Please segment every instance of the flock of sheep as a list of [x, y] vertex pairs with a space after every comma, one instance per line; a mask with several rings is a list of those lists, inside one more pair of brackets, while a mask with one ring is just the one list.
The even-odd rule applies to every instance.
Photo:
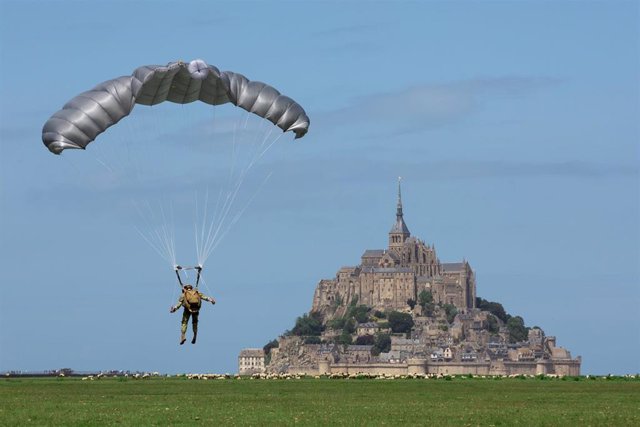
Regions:
[[[430, 374], [421, 374], [391, 375], [382, 373], [376, 374], [360, 372], [354, 373], [336, 373], [324, 375], [311, 375], [303, 373], [292, 374], [290, 373], [256, 373], [250, 376], [245, 376], [225, 374], [190, 374], [182, 375], [189, 379], [198, 379], [202, 380], [219, 379], [283, 380], [298, 380], [307, 378], [322, 379], [320, 378], [337, 379], [374, 379], [383, 380], [406, 379], [496, 379], [509, 378], [532, 379], [536, 378], [555, 379], [560, 379], [564, 376], [556, 374], [536, 375], [510, 374], [512, 375], [474, 375], [470, 374], [460, 375]], [[596, 376], [588, 375], [581, 378], [590, 379], [603, 379], [614, 378], [610, 376]], [[638, 375], [625, 375], [619, 378], [633, 379], [640, 380], [640, 374]]]
[[102, 373], [95, 375], [90, 375], [80, 378], [84, 381], [90, 380], [88, 381], [98, 380], [105, 377], [120, 378], [144, 379], [152, 377], [157, 377], [161, 376], [159, 372], [155, 372], [151, 373], [141, 373], [143, 374], [137, 373], [130, 375], [126, 373], [121, 375], [109, 375]]
[[[476, 379], [519, 378], [523, 379], [532, 378], [546, 378], [551, 379], [562, 378], [562, 376], [554, 374], [540, 375], [523, 375], [519, 374], [505, 375], [473, 375], [413, 374], [400, 375], [376, 374], [360, 372], [354, 373], [336, 373], [324, 375], [311, 375], [303, 373], [292, 374], [288, 373], [256, 373], [250, 376], [241, 376], [238, 374], [200, 374], [196, 373], [175, 375], [174, 377], [180, 377], [197, 380], [225, 380], [234, 379], [238, 380], [242, 379], [261, 380], [298, 380], [307, 378], [322, 379], [320, 378], [339, 379], [369, 379], [386, 380], [409, 379], [467, 379], [471, 378]], [[99, 374], [82, 377], [82, 381], [89, 381], [98, 380], [106, 377], [140, 379], [147, 379], [161, 376], [166, 378], [173, 377], [170, 375], [162, 375], [156, 371], [152, 373], [143, 373], [116, 375]], [[602, 379], [613, 378], [610, 376], [594, 376], [588, 375], [582, 378], [589, 379]], [[621, 378], [640, 380], [640, 374], [638, 375], [625, 375]]]

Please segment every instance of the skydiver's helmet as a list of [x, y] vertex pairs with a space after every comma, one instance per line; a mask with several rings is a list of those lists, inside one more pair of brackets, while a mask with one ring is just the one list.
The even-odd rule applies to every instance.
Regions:
[[183, 289], [186, 290], [192, 290], [193, 288], [194, 287], [190, 284], [184, 284]]

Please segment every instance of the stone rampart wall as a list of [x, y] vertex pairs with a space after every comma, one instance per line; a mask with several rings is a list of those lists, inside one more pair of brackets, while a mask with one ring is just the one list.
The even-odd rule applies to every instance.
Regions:
[[319, 371], [318, 366], [289, 366], [288, 370], [287, 372], [291, 374], [299, 374], [314, 375], [318, 375]]
[[452, 375], [528, 375], [551, 374], [563, 376], [580, 376], [580, 359], [570, 359], [559, 361], [529, 361], [515, 362], [511, 361], [473, 362], [433, 362], [422, 359], [410, 359], [405, 363], [331, 363], [327, 361], [320, 361], [318, 366], [290, 366], [286, 372], [293, 374], [303, 373], [308, 375], [329, 374], [351, 374], [362, 373], [376, 375], [396, 375], [419, 374]]
[[427, 362], [426, 367], [428, 374], [457, 375], [473, 374], [476, 375], [489, 375], [490, 373], [491, 364], [487, 362]]
[[330, 373], [334, 374], [335, 373], [348, 374], [363, 373], [377, 375], [406, 375], [408, 371], [406, 363], [399, 363], [395, 364], [389, 363], [365, 364], [342, 364], [338, 363], [329, 365]]

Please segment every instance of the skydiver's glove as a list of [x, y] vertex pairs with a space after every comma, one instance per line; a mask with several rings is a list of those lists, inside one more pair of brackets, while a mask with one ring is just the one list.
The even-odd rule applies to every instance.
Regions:
[[170, 308], [170, 313], [175, 313], [173, 312], [177, 311], [176, 307], [172, 306]]
[[212, 306], [213, 305], [217, 304], [216, 303], [216, 302], [213, 298], [211, 301]]

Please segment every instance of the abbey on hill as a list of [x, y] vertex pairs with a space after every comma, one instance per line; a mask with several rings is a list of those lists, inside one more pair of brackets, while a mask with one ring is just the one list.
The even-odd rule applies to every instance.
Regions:
[[416, 301], [421, 291], [430, 291], [436, 304], [451, 304], [463, 313], [475, 307], [476, 285], [473, 271], [468, 262], [441, 263], [436, 254], [435, 248], [412, 236], [403, 218], [401, 191], [399, 183], [396, 219], [389, 233], [387, 249], [366, 250], [361, 258], [361, 265], [341, 268], [334, 279], [321, 280], [315, 291], [312, 312], [328, 313], [337, 300], [349, 305], [355, 300], [376, 310], [385, 311], [406, 309], [408, 300]]
[[574, 359], [566, 349], [557, 346], [555, 337], [546, 335], [540, 327], [527, 328], [522, 317], [509, 315], [499, 303], [487, 301], [477, 297], [475, 275], [468, 261], [444, 263], [439, 260], [434, 247], [412, 236], [404, 220], [399, 182], [395, 223], [389, 232], [387, 249], [365, 250], [360, 265], [340, 268], [335, 278], [320, 280], [314, 293], [311, 312], [298, 318], [293, 329], [259, 349], [244, 349], [239, 356], [239, 373], [281, 372], [317, 374], [346, 373], [393, 374], [468, 374], [491, 375], [536, 374], [579, 375], [581, 362], [580, 356]]

